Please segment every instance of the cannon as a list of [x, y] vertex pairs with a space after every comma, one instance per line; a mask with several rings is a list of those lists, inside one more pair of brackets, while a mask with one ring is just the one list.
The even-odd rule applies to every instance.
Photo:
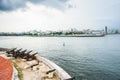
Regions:
[[21, 53], [19, 52], [23, 49], [21, 48], [17, 50], [16, 49], [15, 53]]
[[72, 78], [64, 79], [67, 80], [75, 80], [75, 77], [70, 77]]
[[18, 56], [19, 58], [19, 54], [22, 49], [22, 48], [19, 49], [13, 52], [13, 57], [17, 58]]
[[27, 59], [28, 57], [29, 55], [30, 57], [30, 52], [31, 54], [32, 50], [24, 54], [23, 59]]
[[37, 58], [34, 56], [39, 53], [37, 52], [31, 55], [28, 55], [26, 58], [27, 61], [30, 61]]
[[19, 52], [18, 56], [19, 54], [19, 57], [23, 58], [25, 54], [25, 53], [27, 50], [28, 49], [24, 50], [20, 52]]
[[45, 73], [48, 74], [55, 71], [57, 69], [53, 69], [48, 71]]
[[13, 49], [6, 51], [6, 53], [10, 54], [14, 52], [17, 48], [13, 48]]
[[31, 57], [33, 57], [37, 54], [39, 53], [37, 52], [31, 55]]
[[20, 52], [23, 54], [27, 51], [27, 50], [27, 49]]
[[30, 54], [32, 51], [32, 50], [28, 52], [25, 54]]

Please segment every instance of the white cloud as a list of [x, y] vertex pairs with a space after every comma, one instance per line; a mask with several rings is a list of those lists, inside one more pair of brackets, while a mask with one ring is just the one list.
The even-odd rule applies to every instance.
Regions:
[[[40, 3], [44, 5], [35, 5], [31, 3], [27, 3], [28, 10], [24, 11], [19, 10], [7, 13], [4, 13], [0, 14], [0, 31], [23, 31], [36, 29], [43, 30], [56, 30], [61, 29], [59, 30], [72, 28], [83, 29], [90, 28], [95, 29], [99, 28], [103, 29], [105, 25], [115, 28], [119, 28], [120, 22], [119, 24], [120, 18], [119, 20], [120, 15], [119, 15], [120, 13], [119, 8], [120, 10], [119, 0], [102, 0], [98, 1], [94, 0], [71, 0], [70, 4], [75, 4], [75, 7], [64, 11], [59, 10], [61, 9], [54, 8], [56, 6], [51, 2], [52, 3], [48, 2], [50, 4], [48, 5], [53, 5], [54, 7], [47, 7], [45, 3]], [[61, 5], [64, 2], [60, 2]], [[56, 1], [55, 3], [57, 3]]]

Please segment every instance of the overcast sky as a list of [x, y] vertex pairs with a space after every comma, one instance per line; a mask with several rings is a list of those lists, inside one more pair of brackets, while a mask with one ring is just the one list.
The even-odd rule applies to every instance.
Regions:
[[110, 28], [116, 28], [120, 29], [120, 0], [0, 0], [0, 32], [17, 32], [33, 30], [56, 30], [63, 30], [72, 28], [83, 29], [102, 29], [105, 27], [103, 26], [108, 26]]

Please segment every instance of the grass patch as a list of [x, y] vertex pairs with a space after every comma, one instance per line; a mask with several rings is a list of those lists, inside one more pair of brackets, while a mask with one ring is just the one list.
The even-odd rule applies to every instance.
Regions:
[[12, 63], [18, 72], [18, 76], [20, 80], [23, 80], [23, 76], [22, 71], [18, 66], [16, 63], [11, 60]]

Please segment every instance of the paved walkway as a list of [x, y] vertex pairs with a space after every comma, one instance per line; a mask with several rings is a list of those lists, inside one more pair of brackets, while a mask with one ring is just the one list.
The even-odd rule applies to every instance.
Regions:
[[0, 80], [11, 80], [12, 79], [13, 69], [12, 65], [9, 60], [6, 59], [0, 56]]

